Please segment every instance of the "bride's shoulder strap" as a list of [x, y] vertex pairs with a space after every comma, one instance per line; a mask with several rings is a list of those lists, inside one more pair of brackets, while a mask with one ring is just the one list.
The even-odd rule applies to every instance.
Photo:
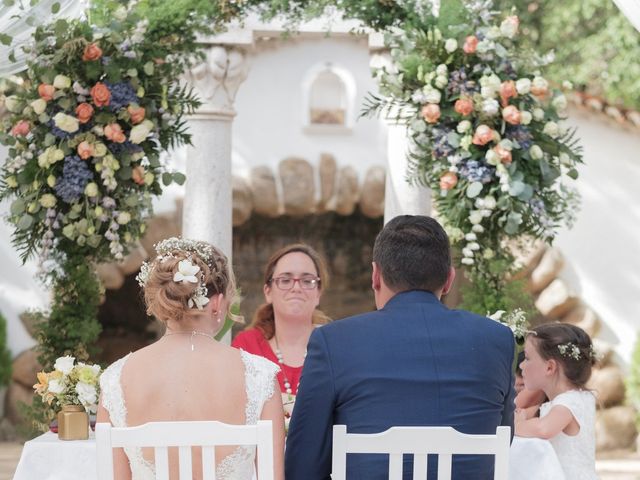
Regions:
[[122, 427], [126, 426], [126, 407], [124, 401], [122, 390], [122, 386], [120, 381], [122, 369], [127, 360], [131, 354], [129, 354], [110, 365], [100, 376], [100, 387], [102, 404], [109, 413], [111, 423], [116, 427]]

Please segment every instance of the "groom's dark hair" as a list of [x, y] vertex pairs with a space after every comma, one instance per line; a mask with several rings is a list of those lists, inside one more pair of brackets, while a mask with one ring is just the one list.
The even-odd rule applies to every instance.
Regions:
[[386, 224], [375, 240], [373, 251], [373, 260], [379, 268], [387, 286], [397, 292], [411, 290], [423, 290], [434, 292], [443, 287], [447, 280], [451, 264], [450, 244], [447, 234], [438, 222], [431, 217], [416, 215], [403, 215], [394, 218]]

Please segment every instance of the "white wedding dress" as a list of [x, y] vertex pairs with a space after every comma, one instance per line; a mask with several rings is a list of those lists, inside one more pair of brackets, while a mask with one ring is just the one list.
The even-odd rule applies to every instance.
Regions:
[[[245, 367], [245, 383], [247, 402], [245, 409], [246, 425], [256, 424], [260, 417], [264, 403], [274, 394], [274, 379], [280, 367], [264, 358], [241, 351], [240, 354]], [[121, 372], [130, 354], [115, 362], [104, 371], [100, 379], [103, 406], [109, 413], [112, 425], [116, 427], [127, 427], [127, 411], [120, 381]], [[216, 479], [221, 480], [251, 480], [254, 472], [255, 446], [239, 446], [216, 466]], [[141, 448], [123, 448], [129, 460], [132, 474], [132, 480], [156, 480], [154, 465], [143, 457]]]

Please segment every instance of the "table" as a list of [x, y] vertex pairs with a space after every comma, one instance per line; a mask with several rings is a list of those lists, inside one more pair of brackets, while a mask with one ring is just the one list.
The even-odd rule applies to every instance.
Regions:
[[511, 446], [509, 458], [509, 479], [514, 480], [566, 480], [561, 465], [553, 448], [549, 441], [537, 438], [528, 438], [515, 436]]

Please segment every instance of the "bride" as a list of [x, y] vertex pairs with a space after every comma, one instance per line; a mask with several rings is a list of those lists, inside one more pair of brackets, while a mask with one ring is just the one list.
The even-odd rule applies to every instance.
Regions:
[[[148, 312], [166, 325], [166, 334], [155, 343], [115, 361], [101, 376], [101, 398], [96, 422], [109, 422], [116, 427], [137, 426], [148, 422], [214, 420], [230, 424], [255, 424], [259, 419], [272, 420], [273, 428], [274, 475], [276, 479], [283, 479], [284, 422], [283, 409], [276, 378], [278, 367], [267, 360], [219, 343], [213, 339], [228, 312], [235, 289], [233, 274], [225, 256], [216, 248], [204, 242], [173, 238], [161, 242], [155, 247], [159, 255], [149, 264], [144, 264], [138, 277], [143, 290]], [[254, 471], [255, 447], [216, 447], [216, 479], [251, 480]], [[153, 448], [114, 449], [115, 479], [155, 480]], [[193, 479], [200, 479], [203, 475], [200, 448], [193, 450]], [[178, 478], [178, 448], [169, 448], [170, 478]]]

